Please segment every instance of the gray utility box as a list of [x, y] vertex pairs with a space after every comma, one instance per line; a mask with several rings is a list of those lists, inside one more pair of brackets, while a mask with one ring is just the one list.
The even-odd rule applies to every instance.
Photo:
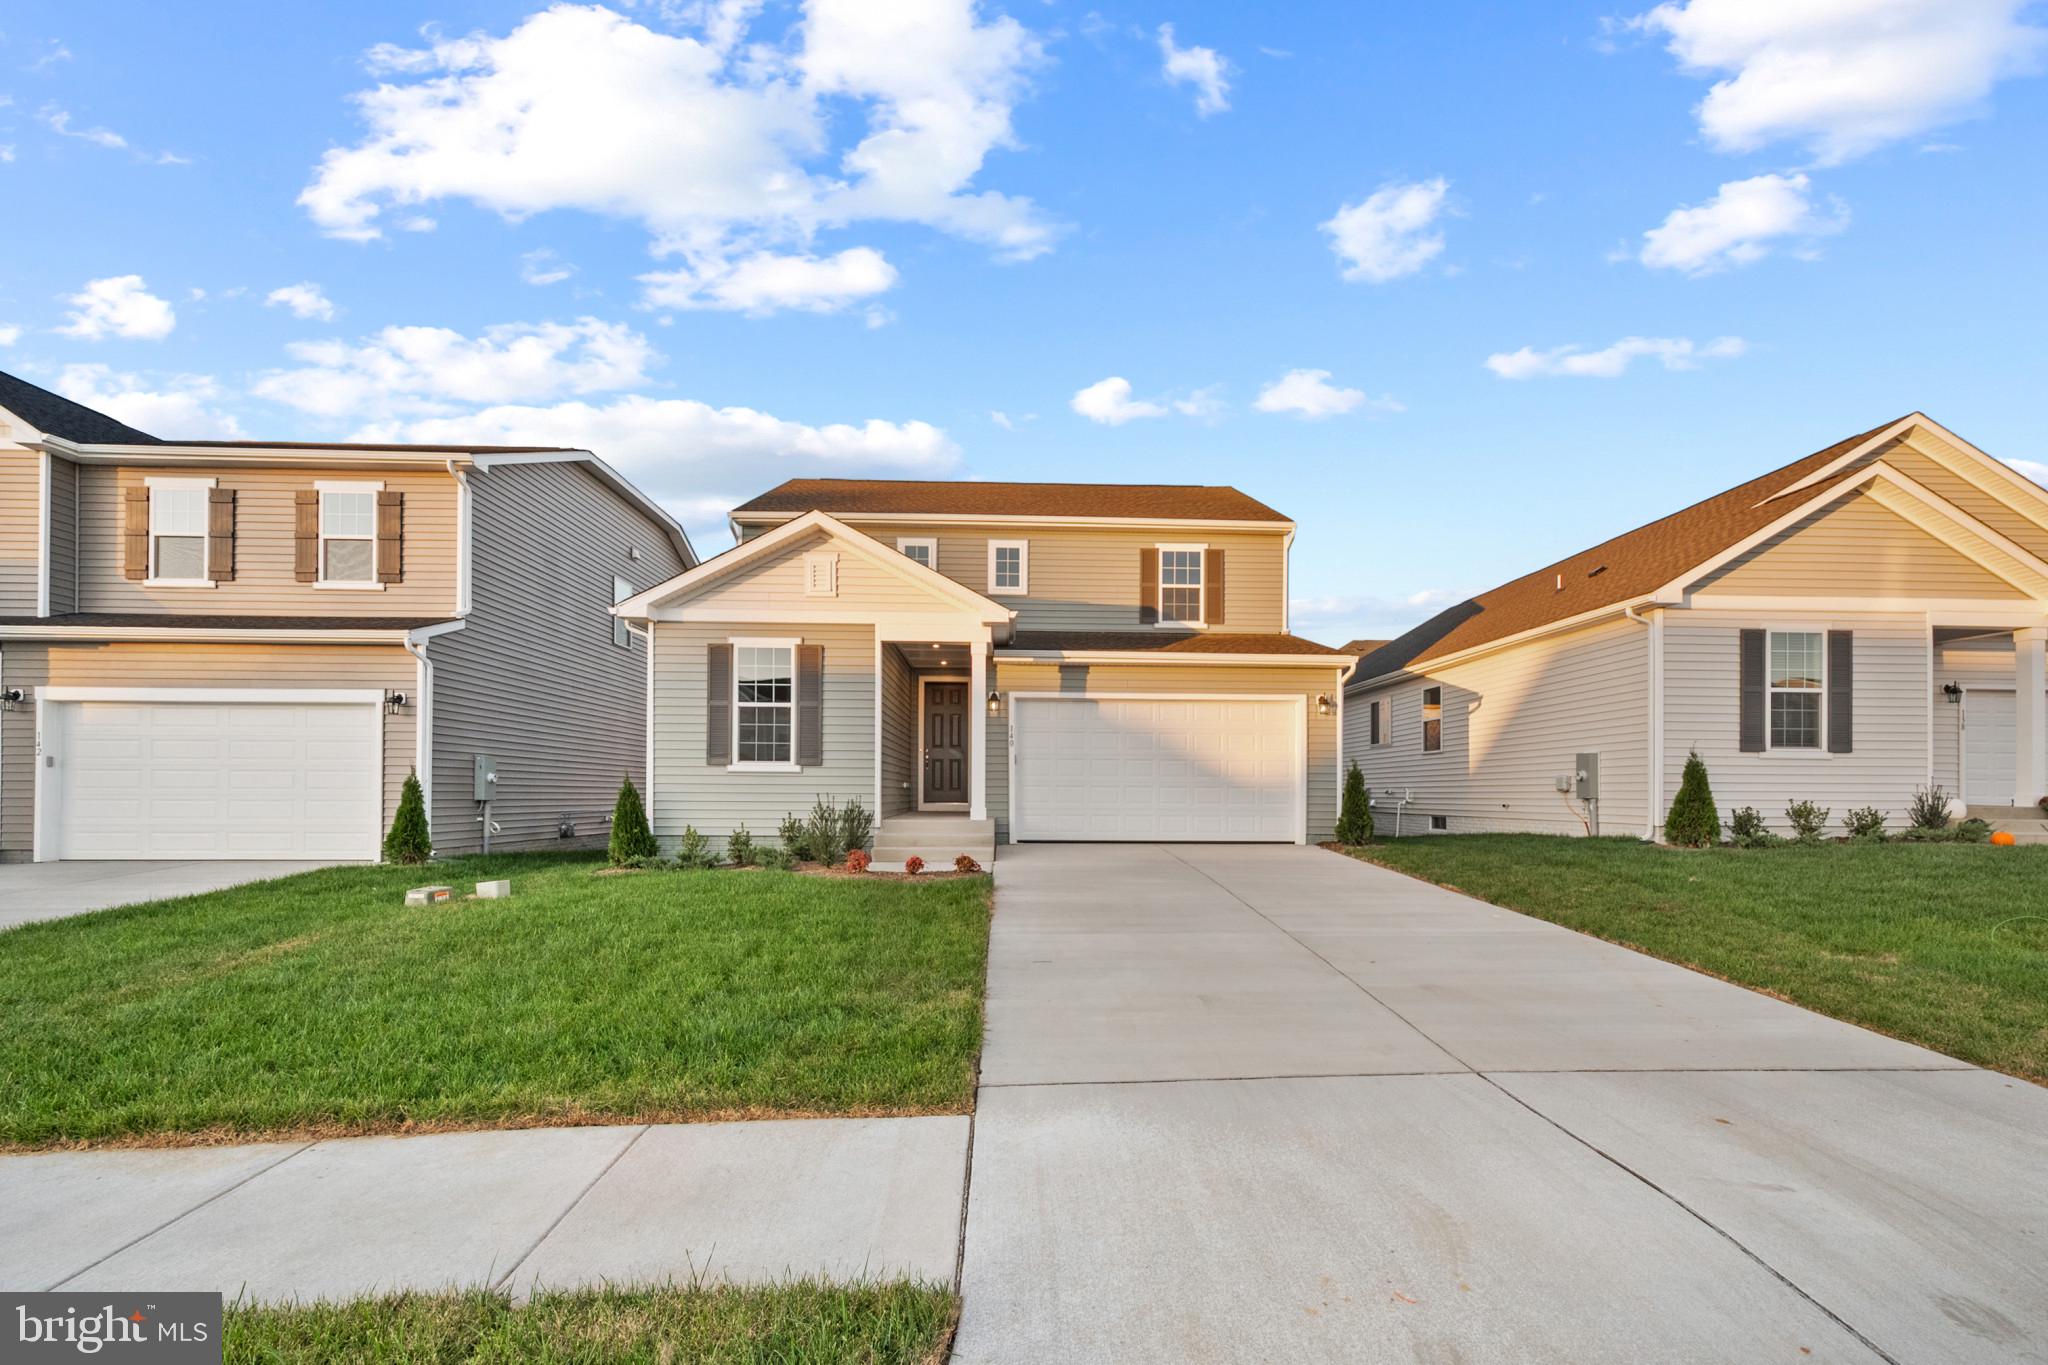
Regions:
[[495, 757], [479, 753], [474, 758], [474, 801], [485, 803], [494, 800], [496, 785], [498, 781], [498, 772]]
[[1599, 796], [1599, 754], [1595, 752], [1583, 752], [1576, 755], [1575, 766], [1575, 795], [1582, 800], [1597, 800]]

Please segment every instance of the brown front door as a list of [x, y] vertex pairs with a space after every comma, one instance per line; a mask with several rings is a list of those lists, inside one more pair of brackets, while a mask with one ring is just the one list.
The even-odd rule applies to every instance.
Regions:
[[922, 800], [924, 805], [966, 804], [968, 800], [968, 690], [965, 682], [929, 681], [924, 682], [922, 756], [923, 785]]

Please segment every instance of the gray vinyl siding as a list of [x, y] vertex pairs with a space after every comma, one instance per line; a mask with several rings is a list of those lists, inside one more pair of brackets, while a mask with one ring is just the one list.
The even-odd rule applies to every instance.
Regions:
[[[784, 814], [807, 812], [819, 795], [836, 803], [854, 797], [873, 810], [876, 801], [875, 732], [877, 700], [874, 627], [861, 623], [837, 622], [806, 625], [661, 622], [656, 624], [655, 691], [656, 702], [655, 829], [664, 850], [672, 852], [686, 824], [719, 841], [743, 822], [756, 837], [773, 838]], [[708, 646], [739, 637], [790, 639], [823, 647], [823, 764], [796, 772], [732, 771], [706, 763], [706, 675]]]
[[[87, 466], [80, 470], [80, 540], [81, 610], [89, 612], [236, 615], [316, 615], [426, 617], [453, 615], [456, 591], [457, 487], [449, 473], [383, 470], [198, 468]], [[237, 491], [235, 579], [209, 588], [152, 588], [123, 576], [124, 491], [150, 478], [216, 478], [218, 487]], [[295, 580], [295, 494], [319, 481], [381, 482], [386, 490], [404, 493], [403, 582], [375, 590], [328, 590]]]
[[1856, 494], [1806, 517], [1694, 586], [1694, 594], [1807, 596], [1922, 597], [2001, 599], [2024, 597], [2022, 591], [1866, 495]]
[[[1339, 670], [1328, 667], [1282, 667], [1158, 664], [1092, 664], [1086, 670], [1085, 689], [1088, 694], [1230, 694], [1305, 695], [1307, 720], [1307, 838], [1312, 842], [1330, 839], [1334, 828], [1341, 777], [1338, 764], [1339, 735], [1337, 717], [1320, 715], [1314, 697], [1336, 694]], [[997, 821], [998, 841], [1009, 841], [1008, 758], [1015, 706], [1006, 704], [1001, 718], [989, 724], [989, 816]], [[1003, 693], [1063, 691], [1060, 668], [1050, 663], [998, 662], [996, 687]]]
[[892, 816], [910, 811], [915, 805], [915, 756], [918, 746], [916, 684], [913, 671], [896, 647], [886, 644], [882, 649], [882, 781], [880, 797], [882, 816]]
[[[335, 645], [116, 643], [52, 644], [11, 641], [0, 645], [0, 685], [37, 689], [48, 686], [316, 689], [357, 688], [414, 692], [415, 664], [402, 648], [392, 645]], [[0, 861], [25, 860], [32, 856], [36, 736], [34, 707], [0, 711]], [[387, 826], [416, 753], [416, 708], [411, 706], [383, 717], [385, 794], [382, 822]]]
[[[1901, 822], [1914, 788], [1928, 782], [1932, 741], [1927, 628], [1924, 616], [1895, 614], [1771, 615], [1697, 610], [1666, 613], [1664, 809], [1675, 794], [1689, 750], [1696, 748], [1707, 766], [1716, 802], [1724, 821], [1735, 808], [1753, 805], [1779, 833], [1790, 831], [1783, 814], [1788, 804], [1804, 799], [1830, 809], [1836, 826], [1849, 809], [1870, 805], [1886, 811], [1895, 825]], [[1738, 637], [1742, 628], [1847, 629], [1854, 632], [1854, 752], [1815, 751], [1740, 753], [1738, 746]]]
[[644, 640], [635, 633], [624, 648], [615, 644], [610, 609], [614, 574], [642, 589], [670, 578], [685, 567], [663, 527], [594, 478], [580, 463], [507, 465], [472, 473], [472, 609], [463, 630], [433, 639], [427, 649], [434, 666], [433, 829], [437, 852], [448, 856], [477, 850], [482, 834], [473, 797], [473, 761], [482, 752], [498, 760], [493, 848], [560, 847], [558, 823], [565, 815], [574, 823], [577, 843], [602, 842], [621, 781], [629, 775], [644, 788], [647, 665]]
[[[1557, 790], [1557, 779], [1572, 773], [1578, 752], [1600, 754], [1599, 833], [1610, 835], [1640, 834], [1645, 826], [1649, 774], [1649, 629], [1623, 620], [1524, 645], [1386, 686], [1355, 690], [1344, 701], [1345, 763], [1356, 761], [1374, 797], [1378, 832], [1391, 835], [1395, 806], [1403, 792], [1413, 793], [1403, 812], [1403, 833], [1426, 831], [1429, 815], [1447, 816], [1449, 832], [1519, 831], [1582, 835], [1588, 831], [1578, 804]], [[1437, 752], [1422, 750], [1422, 690], [1442, 686], [1442, 746]], [[1370, 745], [1369, 703], [1376, 699], [1388, 705], [1384, 744]]]
[[0, 446], [0, 615], [34, 615], [37, 605], [38, 511], [40, 504], [39, 452]]
[[77, 587], [78, 582], [79, 466], [65, 459], [51, 458], [50, 465], [49, 549], [50, 611], [53, 615], [79, 611]]
[[1965, 687], [2013, 688], [2015, 682], [2016, 658], [2012, 636], [2001, 636], [1944, 643], [1938, 646], [1932, 693], [1934, 780], [1952, 797], [1952, 811], [1960, 818], [1963, 806], [1962, 779], [1960, 755], [1964, 706], [1949, 703], [1940, 688], [1951, 681]]

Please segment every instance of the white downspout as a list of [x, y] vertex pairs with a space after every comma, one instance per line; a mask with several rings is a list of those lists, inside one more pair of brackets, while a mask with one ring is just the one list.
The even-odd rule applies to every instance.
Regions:
[[467, 474], [453, 458], [446, 462], [448, 472], [457, 485], [458, 496], [457, 519], [458, 540], [455, 615], [466, 618], [471, 612], [473, 603], [472, 583], [473, 515], [472, 505], [473, 497]]
[[427, 655], [428, 642], [408, 634], [403, 646], [416, 662], [415, 737], [415, 768], [418, 774], [431, 838], [434, 811], [433, 792], [433, 739], [432, 664]]
[[1656, 842], [1658, 834], [1658, 809], [1661, 804], [1663, 787], [1663, 678], [1664, 674], [1663, 611], [1645, 618], [1635, 606], [1626, 606], [1623, 612], [1626, 619], [1646, 627], [1648, 713], [1647, 718], [1646, 807], [1643, 838], [1648, 842]]

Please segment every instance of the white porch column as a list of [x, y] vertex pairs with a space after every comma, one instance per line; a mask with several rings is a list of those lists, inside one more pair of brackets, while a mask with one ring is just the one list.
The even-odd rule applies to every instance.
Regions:
[[2014, 806], [2033, 807], [2048, 791], [2048, 756], [2044, 756], [2044, 744], [2048, 744], [2048, 627], [2038, 626], [2015, 630], [2016, 745]]
[[987, 819], [987, 749], [986, 738], [988, 711], [986, 701], [988, 690], [987, 661], [990, 645], [989, 639], [985, 638], [971, 647], [970, 688], [968, 703], [970, 714], [969, 730], [971, 750], [969, 769], [972, 775], [970, 794], [970, 819], [977, 821]]

